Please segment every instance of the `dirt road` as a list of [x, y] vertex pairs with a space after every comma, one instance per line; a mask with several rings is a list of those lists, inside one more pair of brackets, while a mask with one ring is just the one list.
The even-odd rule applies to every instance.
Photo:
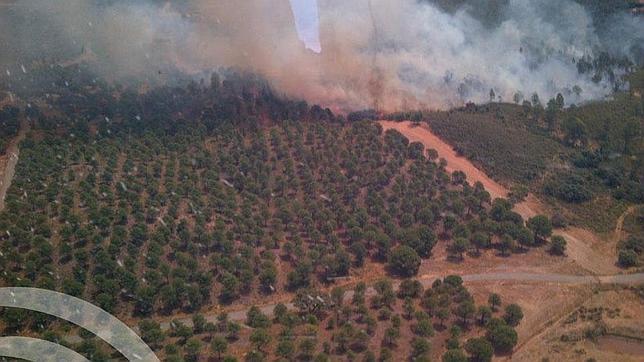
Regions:
[[[424, 124], [416, 126], [409, 122], [379, 121], [385, 130], [394, 129], [406, 136], [411, 142], [421, 142], [427, 149], [432, 148], [438, 152], [439, 156], [447, 161], [446, 171], [461, 171], [465, 173], [470, 183], [481, 182], [493, 199], [499, 197], [507, 197], [509, 190], [498, 182], [494, 180], [470, 162], [467, 158], [457, 155], [452, 146], [438, 137]], [[582, 268], [593, 274], [613, 274], [619, 271], [615, 264], [616, 257], [613, 252], [608, 253], [598, 251], [595, 247], [606, 243], [589, 231], [574, 227], [564, 229], [554, 230], [553, 234], [563, 236], [567, 241], [567, 257]], [[524, 201], [514, 206], [514, 210], [526, 220], [538, 214], [548, 214], [548, 207], [531, 194]]]
[[[462, 275], [462, 279], [466, 283], [494, 282], [503, 281], [525, 283], [549, 283], [579, 285], [602, 284], [636, 285], [644, 283], [644, 273], [630, 274], [623, 274], [600, 276], [585, 276], [550, 273], [541, 274], [537, 273], [515, 272], [497, 272], [493, 273], [489, 273]], [[246, 314], [249, 308], [243, 308], [236, 310], [228, 311], [228, 318], [234, 321], [243, 322], [246, 318]], [[432, 275], [427, 274], [418, 277], [424, 288], [429, 288], [435, 280], [444, 276]], [[269, 304], [257, 307], [266, 315], [271, 317], [276, 304]], [[187, 325], [192, 325], [191, 317], [171, 318], [177, 320]], [[217, 314], [206, 314], [205, 317], [208, 322], [217, 323]], [[345, 292], [344, 298], [347, 302], [353, 297], [354, 291], [350, 290]], [[164, 320], [160, 324], [163, 329], [170, 328], [171, 320]], [[376, 291], [370, 286], [366, 291], [367, 296], [375, 295]], [[284, 303], [290, 310], [296, 307], [291, 303]], [[394, 289], [397, 289], [400, 283], [394, 282]]]
[[6, 160], [4, 167], [4, 169], [0, 170], [0, 213], [4, 208], [6, 194], [15, 173], [15, 169], [19, 156], [19, 144], [25, 137], [29, 127], [27, 121], [21, 123], [21, 127], [18, 134], [10, 144], [7, 149], [6, 156], [5, 154]]

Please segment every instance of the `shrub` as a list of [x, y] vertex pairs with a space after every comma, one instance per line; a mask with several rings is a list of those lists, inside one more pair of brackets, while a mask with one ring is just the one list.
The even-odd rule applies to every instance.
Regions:
[[640, 253], [641, 255], [644, 250], [644, 237], [640, 236], [633, 235], [621, 243], [621, 248], [623, 249], [632, 250], [639, 255]]
[[421, 358], [425, 356], [430, 353], [431, 347], [429, 341], [424, 338], [415, 337], [412, 341], [411, 346], [412, 344], [412, 354], [414, 358]]
[[516, 331], [511, 327], [507, 325], [496, 325], [492, 328], [490, 328], [486, 334], [486, 338], [490, 341], [496, 352], [508, 352], [512, 350], [517, 343], [518, 337]]
[[628, 249], [625, 249], [620, 251], [618, 257], [618, 262], [620, 266], [625, 267], [633, 267], [638, 265], [638, 256], [636, 252], [632, 250]]
[[467, 356], [464, 354], [462, 350], [458, 349], [449, 349], [443, 354], [442, 358], [442, 362], [467, 362], [468, 360]]
[[487, 362], [491, 361], [494, 352], [492, 344], [488, 340], [484, 338], [473, 338], [468, 340], [465, 344], [465, 349], [470, 355], [470, 360], [473, 362]]
[[505, 309], [504, 320], [511, 326], [515, 326], [519, 324], [523, 317], [523, 313], [521, 308], [519, 305], [515, 304], [508, 304]]
[[421, 259], [414, 249], [404, 245], [394, 248], [389, 257], [389, 268], [395, 273], [402, 276], [409, 277], [416, 275], [421, 263]]
[[564, 228], [567, 226], [567, 222], [562, 213], [557, 212], [556, 211], [551, 218], [551, 222], [553, 227], [556, 228]]
[[571, 203], [580, 203], [588, 201], [592, 198], [592, 194], [587, 185], [587, 183], [583, 178], [578, 175], [570, 173], [570, 174], [555, 176], [546, 182], [544, 186], [544, 192], [548, 195], [555, 197], [563, 201]]
[[[525, 119], [520, 106], [507, 106], [471, 106], [477, 111], [471, 112], [467, 108], [442, 112], [433, 112], [429, 117], [432, 130], [442, 138], [447, 140], [459, 150], [468, 158], [481, 165], [484, 170], [497, 177], [523, 183], [530, 182], [543, 173], [548, 163], [564, 146], [545, 135], [532, 132], [525, 127]], [[503, 107], [504, 121], [495, 117], [496, 111], [499, 107]]]
[[398, 298], [402, 299], [409, 298], [415, 298], [419, 297], [422, 292], [422, 284], [418, 280], [406, 279], [401, 282], [401, 283], [398, 289], [398, 293], [397, 294]]
[[595, 168], [599, 165], [602, 160], [601, 155], [597, 152], [593, 152], [585, 150], [578, 155], [573, 159], [573, 163], [576, 167], [583, 168]]
[[258, 307], [252, 306], [247, 312], [246, 324], [253, 328], [266, 328], [270, 326], [270, 321], [268, 317], [264, 314], [261, 311]]
[[526, 224], [529, 229], [533, 231], [536, 239], [544, 239], [548, 237], [552, 234], [552, 225], [550, 221], [546, 216], [542, 215], [538, 215], [529, 219]]
[[564, 255], [566, 247], [566, 241], [562, 236], [556, 235], [551, 238], [551, 245], [549, 250], [552, 254], [559, 255]]

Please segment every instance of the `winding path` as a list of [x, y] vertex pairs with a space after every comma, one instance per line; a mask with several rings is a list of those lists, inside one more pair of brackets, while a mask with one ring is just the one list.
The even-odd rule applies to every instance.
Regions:
[[618, 242], [623, 239], [624, 239], [624, 233], [623, 229], [625, 218], [634, 212], [635, 212], [640, 205], [632, 205], [625, 210], [616, 221], [616, 225], [614, 231], [614, 242]]

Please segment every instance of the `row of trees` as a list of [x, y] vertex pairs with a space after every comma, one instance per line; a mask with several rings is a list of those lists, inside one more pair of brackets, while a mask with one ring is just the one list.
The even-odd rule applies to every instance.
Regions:
[[461, 174], [448, 175], [434, 154], [392, 130], [385, 133], [374, 123], [357, 122], [348, 127], [331, 123], [281, 123], [267, 129], [221, 126], [214, 135], [202, 127], [180, 129], [175, 135], [153, 130], [136, 137], [110, 136], [113, 119], [100, 121], [97, 134], [69, 132], [63, 139], [53, 133], [40, 142], [25, 141], [16, 179], [7, 199], [8, 210], [0, 218], [8, 233], [2, 237], [4, 245], [21, 245], [3, 256], [6, 283], [42, 286], [89, 298], [110, 312], [130, 311], [138, 315], [169, 313], [178, 309], [194, 311], [216, 299], [228, 303], [256, 293], [271, 293], [281, 289], [298, 290], [340, 277], [368, 262], [389, 260], [392, 272], [404, 275], [415, 275], [422, 258], [429, 258], [438, 239], [470, 239], [478, 249], [492, 246], [486, 241], [506, 235], [514, 240], [529, 234], [508, 204], [500, 217], [497, 200], [490, 209], [489, 195], [480, 184], [469, 186]]
[[[142, 320], [139, 325], [143, 339], [157, 350], [167, 342], [164, 351], [167, 360], [193, 360], [208, 355], [218, 360], [233, 361], [242, 353], [246, 361], [262, 361], [274, 358], [327, 361], [341, 358], [392, 361], [400, 350], [410, 350], [409, 358], [420, 361], [427, 360], [433, 355], [442, 355], [442, 361], [490, 361], [494, 354], [510, 352], [518, 342], [515, 328], [524, 317], [521, 308], [515, 304], [503, 304], [500, 295], [490, 294], [487, 303], [476, 306], [473, 298], [458, 276], [449, 276], [442, 280], [437, 280], [426, 291], [418, 281], [406, 279], [395, 290], [390, 280], [384, 279], [373, 284], [373, 295], [367, 299], [368, 286], [360, 283], [350, 295], [341, 288], [333, 288], [329, 294], [310, 289], [299, 291], [293, 301], [294, 309], [290, 310], [283, 304], [277, 304], [269, 315], [254, 306], [247, 310], [244, 324], [251, 330], [242, 333], [239, 322], [231, 321], [225, 313], [210, 323], [200, 313], [193, 316], [191, 326], [175, 320], [168, 331], [164, 331], [159, 324], [151, 320]], [[437, 340], [446, 340], [445, 345], [437, 345]], [[374, 340], [378, 335], [382, 340]]]
[[[516, 240], [527, 235], [524, 223], [501, 199], [493, 202], [481, 184], [469, 185], [461, 173], [449, 174], [435, 152], [370, 122], [344, 123], [326, 110], [278, 98], [259, 80], [229, 74], [224, 81], [214, 78], [210, 86], [194, 84], [184, 88], [161, 88], [143, 95], [103, 84], [78, 86], [56, 86], [48, 100], [51, 110], [30, 109], [35, 131], [21, 145], [21, 158], [7, 200], [6, 210], [0, 214], [0, 234], [2, 278], [5, 285], [49, 288], [82, 297], [119, 316], [133, 315], [145, 317], [182, 311], [193, 312], [217, 301], [225, 303], [258, 298], [263, 294], [286, 290], [295, 292], [322, 285], [373, 262], [387, 262], [393, 274], [415, 275], [421, 259], [429, 258], [438, 240], [472, 239], [477, 245], [503, 237]], [[359, 331], [347, 329], [345, 338], [361, 340]], [[426, 346], [418, 342], [419, 356]]]

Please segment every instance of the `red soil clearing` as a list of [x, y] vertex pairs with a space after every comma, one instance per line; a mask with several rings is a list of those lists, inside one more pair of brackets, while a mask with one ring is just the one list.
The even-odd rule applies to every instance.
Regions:
[[466, 158], [458, 155], [451, 146], [436, 136], [424, 125], [415, 126], [410, 122], [379, 121], [384, 130], [394, 129], [406, 136], [411, 142], [420, 142], [428, 149], [432, 148], [438, 152], [439, 156], [447, 161], [447, 166], [445, 167], [448, 172], [461, 171], [465, 173], [470, 184], [481, 182], [492, 198], [507, 197], [508, 190], [498, 183], [489, 177], [482, 171], [477, 168]]

